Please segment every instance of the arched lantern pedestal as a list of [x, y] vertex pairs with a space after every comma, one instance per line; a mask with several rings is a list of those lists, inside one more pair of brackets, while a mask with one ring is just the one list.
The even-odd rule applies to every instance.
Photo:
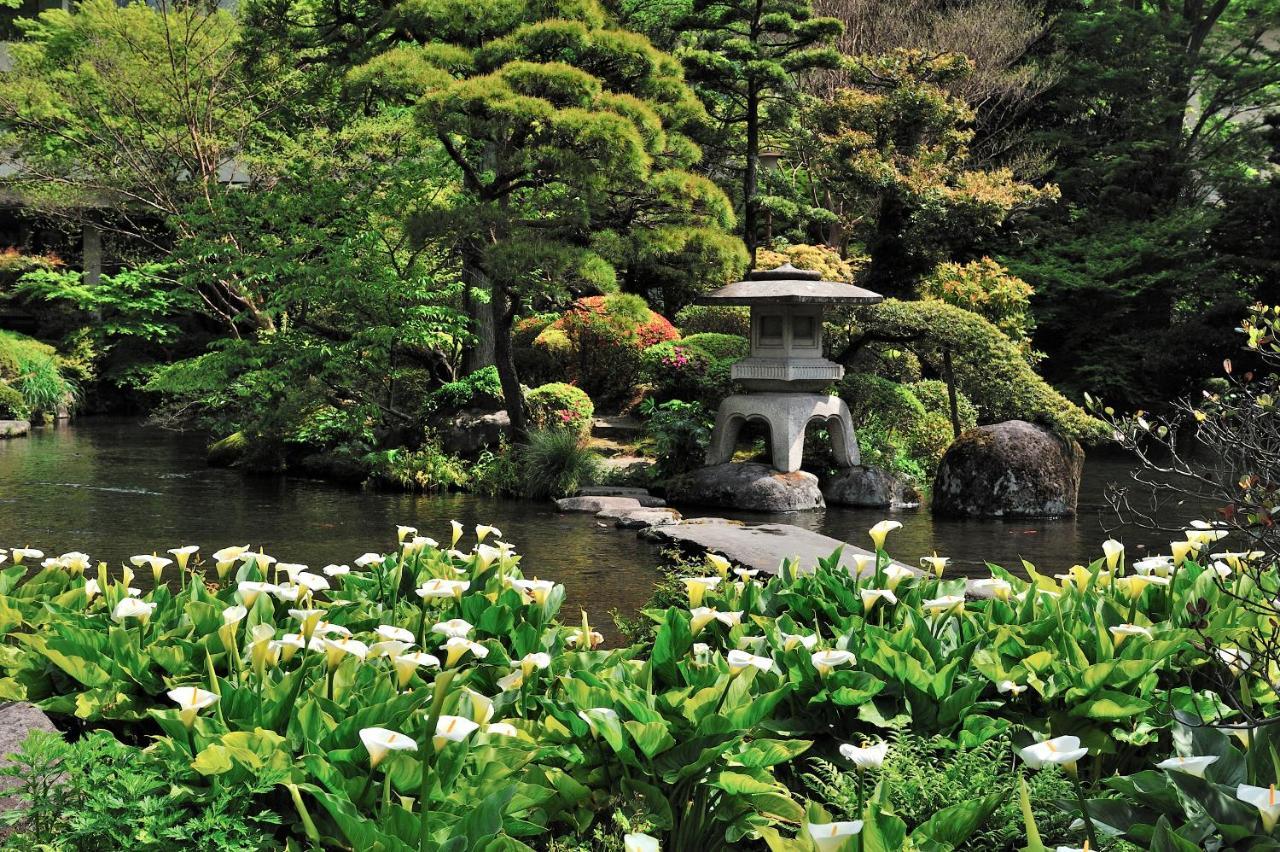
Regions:
[[769, 426], [773, 468], [785, 473], [797, 471], [801, 466], [805, 429], [815, 420], [827, 427], [837, 464], [844, 468], [859, 465], [859, 453], [849, 408], [840, 398], [818, 392], [844, 377], [843, 367], [822, 357], [822, 314], [826, 304], [872, 304], [883, 300], [881, 295], [846, 283], [823, 281], [818, 273], [783, 265], [773, 270], [752, 272], [745, 281], [736, 282], [698, 299], [702, 305], [747, 305], [751, 311], [751, 355], [733, 365], [730, 374], [750, 392], [727, 397], [720, 405], [705, 463], [710, 466], [730, 461], [741, 429], [747, 421], [760, 420]]

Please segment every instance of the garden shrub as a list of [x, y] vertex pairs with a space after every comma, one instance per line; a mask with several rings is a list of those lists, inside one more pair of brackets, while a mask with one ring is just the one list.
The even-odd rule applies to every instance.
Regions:
[[0, 330], [0, 378], [21, 393], [29, 410], [53, 413], [63, 404], [75, 404], [76, 387], [65, 375], [56, 351], [53, 347], [17, 333]]
[[559, 355], [552, 352], [553, 346], [535, 346], [534, 341], [558, 318], [560, 314], [537, 314], [517, 321], [514, 325], [512, 335], [512, 353], [518, 373], [522, 382], [532, 386], [555, 380], [557, 376], [557, 367]]
[[733, 392], [731, 373], [732, 364], [749, 354], [749, 342], [744, 337], [714, 333], [703, 333], [679, 340], [664, 342], [648, 348], [643, 354], [642, 378], [652, 389], [652, 396], [658, 401], [677, 399], [696, 401], [713, 408], [725, 397]]
[[560, 428], [538, 429], [529, 433], [527, 443], [520, 447], [517, 460], [522, 495], [531, 499], [544, 499], [570, 496], [583, 486], [593, 484], [600, 476], [599, 456], [588, 448], [582, 436], [573, 430]]
[[659, 342], [676, 339], [679, 335], [669, 321], [649, 309], [641, 297], [628, 294], [582, 298], [575, 302], [566, 313], [542, 331], [534, 341], [534, 346], [556, 362], [559, 375], [580, 387], [601, 406], [617, 406], [630, 401], [638, 378], [644, 349]]
[[714, 419], [705, 406], [697, 402], [669, 400], [654, 407], [645, 425], [645, 436], [651, 443], [655, 459], [654, 474], [661, 480], [701, 467], [705, 462]]
[[569, 431], [577, 435], [587, 435], [590, 431], [594, 415], [594, 406], [590, 397], [580, 388], [561, 382], [554, 382], [529, 390], [524, 396], [530, 424], [535, 429]]
[[922, 298], [939, 300], [970, 311], [987, 319], [1016, 344], [1020, 351], [1032, 362], [1036, 360], [1031, 349], [1031, 340], [1035, 325], [1030, 303], [1035, 291], [1031, 286], [988, 256], [963, 265], [949, 262], [939, 264], [930, 275], [920, 281], [918, 291]]
[[675, 323], [682, 335], [691, 336], [702, 333], [715, 333], [733, 335], [750, 338], [750, 317], [749, 308], [742, 306], [714, 306], [690, 305], [680, 310], [675, 317]]
[[[944, 381], [932, 379], [924, 379], [908, 383], [908, 388], [924, 407], [927, 413], [942, 414], [950, 421], [950, 403], [948, 389]], [[965, 394], [957, 388], [956, 393], [958, 418], [961, 431], [975, 427], [977, 423], [977, 409]]]
[[425, 405], [426, 410], [431, 413], [451, 414], [464, 409], [476, 408], [488, 411], [497, 411], [504, 407], [503, 394], [496, 366], [490, 365], [475, 371], [455, 381], [444, 384], [428, 396]]
[[1045, 424], [1063, 436], [1090, 442], [1108, 439], [1110, 433], [1104, 425], [1054, 389], [1033, 370], [1015, 343], [987, 320], [970, 311], [936, 300], [904, 301], [890, 298], [881, 303], [853, 310], [853, 323], [840, 332], [844, 344], [891, 339], [895, 347], [912, 349], [934, 376], [943, 374], [943, 348], [951, 349], [956, 385], [972, 402], [982, 423], [1019, 419]]
[[759, 270], [769, 270], [788, 263], [797, 268], [819, 272], [824, 280], [843, 282], [853, 282], [858, 270], [866, 261], [866, 257], [860, 257], [850, 260], [842, 258], [839, 252], [826, 246], [801, 244], [797, 244], [774, 250], [762, 248], [757, 250], [755, 267]]
[[[953, 437], [949, 415], [928, 409], [913, 391], [914, 385], [900, 384], [876, 375], [864, 373], [850, 373], [837, 385], [836, 392], [850, 407], [863, 464], [907, 475], [922, 485], [930, 481], [940, 459]], [[926, 384], [926, 395], [936, 389]], [[929, 398], [936, 403], [936, 395]]]
[[399, 448], [376, 451], [365, 455], [365, 461], [369, 468], [369, 483], [375, 486], [413, 492], [439, 492], [460, 488], [468, 482], [468, 473], [465, 463], [457, 457], [444, 452], [437, 442], [429, 441], [420, 448], [416, 450]]
[[11, 420], [27, 420], [31, 414], [30, 409], [21, 393], [3, 381], [0, 381], [0, 419]]

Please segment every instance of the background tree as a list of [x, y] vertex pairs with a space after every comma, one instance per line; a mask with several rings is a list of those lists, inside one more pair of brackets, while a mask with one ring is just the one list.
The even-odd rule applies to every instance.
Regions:
[[944, 87], [969, 73], [972, 65], [961, 55], [930, 56], [916, 51], [896, 51], [886, 55], [856, 59], [858, 85], [837, 90], [830, 101], [815, 104], [807, 122], [813, 129], [810, 152], [814, 178], [830, 197], [843, 227], [842, 241], [857, 240], [870, 255], [864, 278], [870, 288], [891, 295], [904, 295], [941, 260], [967, 260], [1013, 216], [1057, 195], [1053, 187], [1039, 188], [1016, 179], [1009, 169], [979, 169], [970, 164], [967, 145], [972, 138], [972, 110]]
[[753, 260], [759, 237], [758, 158], [762, 133], [782, 125], [798, 101], [799, 79], [814, 69], [839, 67], [839, 54], [829, 45], [842, 29], [838, 19], [814, 16], [810, 0], [694, 0], [690, 13], [679, 24], [685, 45], [679, 52], [688, 73], [714, 120], [730, 133], [740, 128], [744, 137], [731, 143], [731, 149], [745, 157], [742, 179], [743, 236]]
[[[592, 237], [618, 223], [621, 215], [644, 207], [653, 223], [714, 231], [726, 224], [724, 199], [709, 181], [687, 172], [699, 153], [683, 131], [706, 119], [700, 103], [683, 82], [679, 64], [639, 35], [606, 27], [603, 11], [592, 2], [539, 7], [497, 29], [486, 29], [464, 75], [423, 98], [416, 110], [422, 130], [438, 139], [457, 171], [459, 188], [443, 206], [417, 218], [420, 236], [457, 244], [471, 275], [488, 281], [499, 372], [514, 436], [524, 430], [523, 400], [511, 348], [510, 332], [517, 316], [534, 302], [574, 288], [608, 290], [617, 286], [618, 270]], [[468, 17], [492, 28], [495, 18]]]

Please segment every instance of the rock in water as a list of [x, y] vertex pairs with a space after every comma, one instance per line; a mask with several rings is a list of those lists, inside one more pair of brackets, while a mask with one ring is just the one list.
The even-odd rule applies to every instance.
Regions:
[[485, 449], [496, 448], [510, 426], [509, 416], [505, 410], [490, 413], [471, 409], [458, 412], [445, 421], [432, 421], [432, 426], [438, 430], [441, 436], [443, 449], [449, 453], [466, 456], [473, 456]]
[[822, 493], [828, 505], [840, 505], [861, 508], [913, 508], [919, 505], [920, 496], [916, 488], [904, 479], [881, 469], [864, 466], [855, 466], [840, 471], [822, 481]]
[[767, 465], [756, 463], [725, 463], [699, 469], [672, 479], [666, 484], [666, 499], [671, 504], [697, 505], [774, 513], [810, 510], [826, 506], [815, 475], [803, 471], [782, 473]]
[[965, 432], [948, 448], [941, 461], [933, 486], [932, 509], [935, 514], [965, 517], [997, 517], [1020, 518], [1070, 516], [1075, 514], [1085, 454], [1078, 443], [1063, 438], [1043, 427], [1019, 419], [980, 427]]

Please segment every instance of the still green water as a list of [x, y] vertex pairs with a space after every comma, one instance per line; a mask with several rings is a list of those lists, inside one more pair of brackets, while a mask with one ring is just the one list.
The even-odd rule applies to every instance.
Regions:
[[[204, 465], [203, 438], [139, 425], [136, 421], [89, 418], [66, 427], [34, 429], [30, 438], [0, 441], [0, 547], [30, 545], [53, 555], [77, 549], [116, 565], [136, 553], [160, 551], [183, 544], [199, 544], [205, 554], [228, 544], [251, 544], [283, 560], [319, 567], [330, 562], [349, 562], [366, 551], [393, 548], [397, 523], [416, 526], [425, 534], [447, 542], [450, 522], [495, 524], [522, 555], [525, 573], [563, 582], [567, 591], [566, 617], [583, 607], [606, 629], [609, 609], [632, 612], [644, 603], [658, 574], [659, 554], [655, 546], [585, 515], [558, 515], [548, 504], [487, 499], [468, 495], [425, 496], [349, 490], [324, 482], [291, 477], [252, 476]], [[893, 556], [912, 562], [932, 552], [949, 555], [960, 572], [985, 576], [984, 559], [1014, 569], [1023, 558], [1054, 573], [1094, 556], [1115, 520], [1103, 496], [1107, 482], [1128, 479], [1124, 460], [1090, 459], [1077, 519], [1015, 522], [934, 520], [926, 510], [893, 513], [905, 526], [889, 538]], [[864, 546], [866, 529], [887, 513], [834, 508], [785, 516], [735, 515], [756, 522], [775, 520], [804, 526]], [[1133, 549], [1166, 541], [1163, 536], [1130, 529], [1110, 530]], [[733, 513], [688, 510], [686, 516]]]

